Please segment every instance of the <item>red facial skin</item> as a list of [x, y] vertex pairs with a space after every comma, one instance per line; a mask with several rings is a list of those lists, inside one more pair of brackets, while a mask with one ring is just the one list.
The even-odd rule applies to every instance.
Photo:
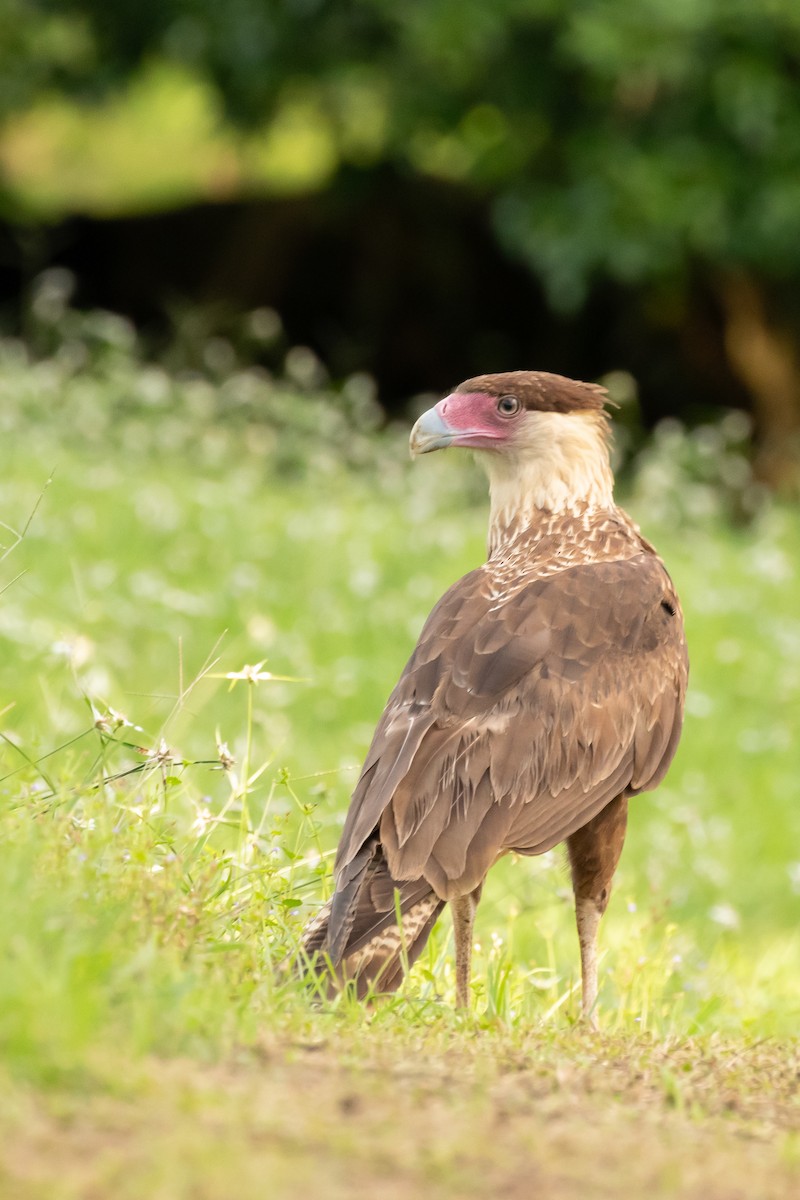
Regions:
[[507, 441], [520, 414], [509, 416], [501, 414], [498, 410], [498, 397], [482, 393], [463, 393], [455, 392], [443, 399], [435, 406], [435, 410], [454, 435], [449, 445], [478, 449], [492, 449], [500, 442]]

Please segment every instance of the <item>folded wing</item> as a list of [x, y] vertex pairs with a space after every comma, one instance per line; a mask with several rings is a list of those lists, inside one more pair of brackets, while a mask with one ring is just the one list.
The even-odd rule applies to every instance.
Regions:
[[380, 721], [353, 796], [336, 862], [337, 891], [360, 871], [364, 847], [376, 832], [395, 880], [425, 879], [443, 901], [477, 887], [498, 855], [509, 849], [536, 855], [557, 844], [587, 822], [618, 794], [632, 795], [655, 786], [664, 775], [678, 742], [688, 667], [678, 600], [666, 571], [657, 556], [644, 549], [629, 559], [578, 565], [544, 577], [517, 579], [498, 597], [485, 567], [470, 573], [452, 587], [433, 610]]

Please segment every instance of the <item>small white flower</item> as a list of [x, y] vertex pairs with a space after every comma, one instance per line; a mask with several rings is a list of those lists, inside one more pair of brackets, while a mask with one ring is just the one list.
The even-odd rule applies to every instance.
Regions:
[[122, 713], [110, 706], [107, 707], [105, 712], [101, 711], [91, 702], [91, 710], [95, 727], [106, 733], [112, 733], [124, 727], [132, 728], [139, 731], [140, 727], [136, 726]]
[[732, 905], [726, 903], [722, 903], [712, 907], [709, 912], [710, 919], [723, 928], [731, 930], [735, 930], [739, 928], [741, 923], [740, 917], [737, 911]]
[[266, 660], [262, 660], [256, 664], [243, 666], [239, 671], [228, 672], [221, 676], [211, 676], [215, 678], [225, 678], [231, 681], [231, 689], [235, 686], [236, 682], [242, 681], [252, 684], [271, 681], [282, 682], [302, 682], [294, 677], [279, 675], [263, 670]]
[[198, 810], [196, 817], [191, 827], [191, 831], [199, 836], [204, 835], [208, 827], [213, 820], [213, 816], [209, 808], [205, 807]]
[[271, 672], [261, 670], [266, 660], [263, 660], [256, 664], [243, 666], [239, 671], [226, 673], [225, 677], [233, 682], [240, 681], [244, 681], [253, 684], [272, 680], [274, 678]]
[[229, 748], [227, 742], [221, 741], [218, 735], [217, 740], [217, 752], [219, 760], [224, 771], [231, 771], [236, 764], [236, 760]]
[[109, 718], [114, 722], [116, 728], [125, 727], [133, 728], [138, 730], [140, 727], [136, 726], [122, 713], [110, 706], [109, 705], [107, 710]]
[[54, 654], [67, 660], [74, 668], [81, 668], [90, 660], [94, 648], [91, 640], [81, 634], [55, 641], [50, 647]]
[[157, 765], [163, 768], [167, 768], [177, 761], [177, 757], [167, 744], [163, 736], [156, 746], [148, 750], [147, 748], [140, 748], [140, 752], [144, 754], [148, 765]]

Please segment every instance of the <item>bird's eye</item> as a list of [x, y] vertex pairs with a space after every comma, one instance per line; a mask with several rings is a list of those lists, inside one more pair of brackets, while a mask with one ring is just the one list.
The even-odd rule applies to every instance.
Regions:
[[500, 415], [506, 417], [512, 417], [520, 410], [520, 402], [514, 395], [506, 395], [499, 398], [497, 405], [497, 410]]

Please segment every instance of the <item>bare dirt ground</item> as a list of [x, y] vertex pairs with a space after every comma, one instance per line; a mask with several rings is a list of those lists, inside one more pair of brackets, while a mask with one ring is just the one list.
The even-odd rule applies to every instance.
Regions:
[[373, 1197], [400, 1200], [431, 1194], [446, 1197], [539, 1195], [564, 1200], [592, 1197], [784, 1200], [800, 1193], [800, 1048], [796, 1045], [667, 1044], [565, 1032], [545, 1044], [480, 1035], [444, 1047], [425, 1040], [361, 1044], [267, 1042], [217, 1065], [151, 1060], [94, 1086], [42, 1091], [8, 1085], [0, 1102], [0, 1196], [5, 1200], [143, 1200], [248, 1200], [252, 1197]]

